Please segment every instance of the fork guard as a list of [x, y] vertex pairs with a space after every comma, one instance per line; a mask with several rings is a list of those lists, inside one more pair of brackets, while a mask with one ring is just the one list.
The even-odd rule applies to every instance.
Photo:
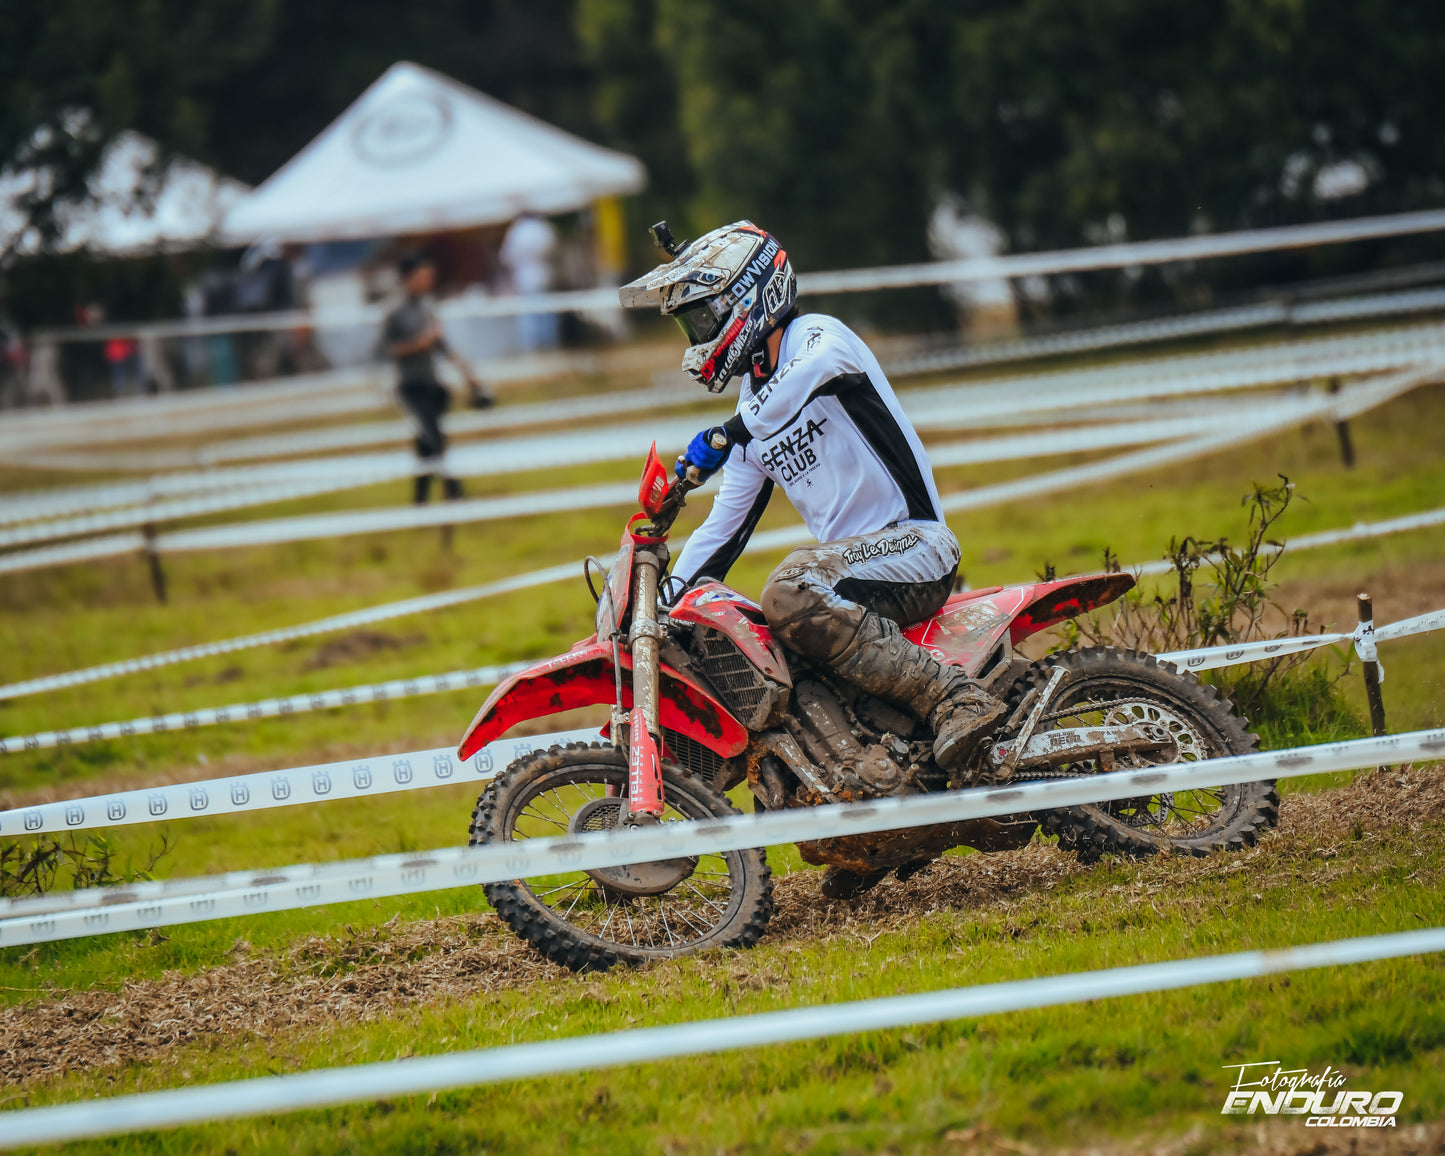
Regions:
[[[533, 719], [590, 705], [615, 705], [616, 697], [612, 646], [588, 641], [570, 651], [514, 674], [495, 687], [467, 729], [457, 754], [463, 761], [514, 726]], [[749, 733], [708, 691], [665, 663], [660, 665], [660, 724], [666, 729], [688, 736], [725, 759], [738, 754], [748, 745]], [[633, 709], [630, 677], [622, 678], [623, 709]], [[631, 670], [631, 655], [621, 652], [624, 675]]]

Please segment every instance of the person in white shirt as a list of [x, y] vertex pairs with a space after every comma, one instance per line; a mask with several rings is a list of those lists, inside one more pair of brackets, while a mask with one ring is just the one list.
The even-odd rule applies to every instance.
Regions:
[[656, 238], [673, 259], [618, 291], [626, 307], [656, 307], [679, 322], [690, 343], [682, 367], [711, 392], [720, 392], [734, 375], [745, 376], [736, 412], [724, 425], [699, 432], [677, 464], [680, 476], [693, 466], [705, 477], [723, 467], [722, 484], [709, 514], [681, 552], [673, 572], [685, 583], [727, 577], [776, 490], [781, 488], [820, 544], [795, 549], [770, 576], [762, 591], [761, 606], [776, 636], [793, 650], [830, 667], [841, 679], [914, 712], [935, 731], [934, 760], [947, 770], [964, 765], [1003, 715], [1003, 705], [957, 667], [943, 664], [902, 636], [900, 627], [934, 614], [950, 594], [961, 555], [957, 540], [945, 523], [927, 454], [873, 353], [845, 324], [827, 315], [797, 313], [796, 277], [778, 240], [748, 221], [740, 221], [678, 246], [664, 223], [653, 227]]

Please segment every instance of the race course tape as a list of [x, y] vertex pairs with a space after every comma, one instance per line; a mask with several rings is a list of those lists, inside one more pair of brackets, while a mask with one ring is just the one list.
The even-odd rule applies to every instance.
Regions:
[[[68, 729], [0, 739], [0, 755], [108, 739], [188, 729], [270, 717], [286, 717], [300, 713], [492, 685], [533, 665], [527, 661], [284, 697]], [[1349, 642], [1359, 643], [1364, 636], [1363, 627], [1354, 632], [1280, 638], [1161, 653], [1154, 657], [1192, 672], [1271, 659], [1325, 646]], [[1375, 642], [1445, 628], [1445, 609], [1374, 628], [1369, 635]], [[6, 814], [0, 811], [0, 833], [7, 832]]]
[[[566, 563], [478, 586], [389, 603], [290, 627], [37, 678], [0, 686], [0, 700], [59, 689], [200, 658], [338, 630], [465, 603], [563, 580], [576, 574], [577, 565]], [[1253, 427], [1225, 442], [1216, 437], [1140, 451], [1123, 457], [942, 496], [945, 512], [973, 509], [1050, 492], [1060, 491], [1180, 460], [1183, 455], [1204, 455], [1228, 444], [1261, 436]], [[1445, 509], [1301, 537], [1289, 544], [1294, 550], [1318, 547], [1445, 524]], [[744, 550], [748, 554], [788, 548], [810, 539], [804, 527], [785, 527], [753, 535]], [[1403, 375], [1408, 384], [1401, 386], [1399, 378], [1390, 383], [1390, 396], [1439, 373], [1433, 369]], [[1172, 567], [1166, 561], [1137, 567], [1139, 573], [1166, 573]]]
[[[230, 814], [428, 788], [489, 779], [500, 766], [558, 743], [597, 740], [597, 727], [493, 741], [464, 763], [456, 758], [455, 748], [439, 748], [146, 788], [0, 811], [0, 835], [12, 837]], [[79, 898], [84, 891], [64, 893]]]
[[892, 1029], [1263, 977], [1284, 972], [1402, 958], [1445, 951], [1445, 928], [1432, 928], [1266, 950], [1216, 955], [737, 1016], [271, 1076], [8, 1111], [0, 1115], [0, 1147], [33, 1145], [439, 1092], [458, 1088], [871, 1031]]
[[[1066, 370], [904, 391], [899, 398], [917, 428], [976, 428], [990, 422], [1016, 423], [1022, 415], [1089, 410], [1120, 402], [1211, 394], [1321, 378], [1387, 372], [1445, 357], [1445, 327], [1436, 325], [1383, 329], [1375, 332], [1279, 343], [1240, 350], [1140, 359], [1114, 366]], [[9, 497], [0, 520], [32, 518], [199, 492], [327, 482], [340, 489], [415, 473], [415, 459], [405, 453], [373, 453], [158, 475], [148, 482], [72, 487]], [[579, 434], [525, 435], [457, 446], [449, 462], [458, 473], [475, 476], [532, 469], [545, 460], [605, 461], [644, 453], [650, 440], [687, 439], [706, 418], [701, 416], [658, 426], [656, 419]], [[678, 403], [673, 392], [640, 391], [624, 395], [617, 414], [635, 408], [636, 396], [662, 397], [649, 408]], [[122, 520], [74, 521], [88, 531], [121, 526]], [[79, 455], [73, 465], [98, 468], [94, 453]], [[560, 401], [552, 420], [565, 419], [569, 411]], [[293, 439], [292, 451], [301, 452], [304, 442]], [[337, 437], [337, 431], [318, 431], [315, 436]], [[453, 424], [481, 415], [463, 414]]]
[[[464, 524], [624, 505], [636, 501], [636, 485], [628, 481], [425, 505], [342, 511], [230, 523], [163, 533], [116, 535], [0, 555], [0, 574], [139, 552], [167, 553], [249, 547], [361, 534]], [[937, 468], [1080, 453], [1196, 436], [1239, 421], [1237, 415], [1200, 415], [1168, 419], [1134, 420], [1033, 433], [980, 438], [928, 447], [930, 458]], [[310, 496], [352, 486], [344, 479], [287, 489], [272, 488], [173, 501], [157, 505], [0, 529], [0, 548], [123, 526], [145, 525]], [[1310, 405], [1296, 398], [1275, 402], [1252, 413], [1253, 420], [1289, 419]], [[386, 477], [410, 476], [415, 470], [415, 461], [407, 456]], [[446, 472], [471, 477], [471, 471], [453, 454]]]
[[1266, 660], [1321, 647], [1343, 643], [1354, 643], [1362, 660], [1379, 663], [1372, 649], [1375, 642], [1419, 634], [1445, 628], [1445, 610], [1437, 610], [1378, 627], [1364, 623], [1352, 633], [1337, 633], [1269, 639], [1211, 647], [1161, 653], [1155, 657], [1188, 671], [1199, 671]]
[[456, 605], [577, 576], [580, 568], [576, 563], [567, 563], [478, 586], [437, 593], [366, 608], [294, 626], [154, 654], [0, 686], [0, 699], [19, 697], [83, 684], [119, 675], [139, 672], [177, 663], [330, 632]]
[[[1445, 753], [1445, 730], [1435, 730], [1068, 779], [1056, 779], [802, 809], [470, 847], [455, 847], [255, 873], [247, 884], [237, 886], [215, 878], [100, 888], [81, 893], [8, 901], [0, 907], [0, 947], [13, 946], [474, 885], [880, 831], [888, 831], [1136, 797], [1439, 757]], [[90, 907], [71, 908], [76, 901], [89, 901]]]
[[[63, 746], [79, 743], [182, 730], [246, 720], [279, 717], [365, 703], [373, 703], [491, 685], [533, 664], [520, 662], [289, 696], [182, 712], [0, 739], [0, 755]], [[0, 812], [0, 832], [7, 831]]]

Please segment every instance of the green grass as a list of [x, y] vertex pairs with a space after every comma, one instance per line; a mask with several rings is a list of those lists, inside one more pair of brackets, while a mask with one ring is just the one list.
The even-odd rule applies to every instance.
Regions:
[[[947, 1133], [976, 1128], [1038, 1144], [1205, 1128], [1197, 1151], [1226, 1150], [1236, 1122], [1219, 1116], [1229, 1063], [1279, 1058], [1292, 1065], [1344, 1068], [1353, 1087], [1402, 1089], [1405, 1122], [1434, 1119], [1445, 1107], [1445, 1089], [1435, 1077], [1445, 1056], [1445, 964], [1425, 957], [1278, 977], [575, 1075], [75, 1146], [77, 1151], [481, 1151], [754, 1152], [951, 1151]], [[1416, 834], [1397, 830], [1325, 838], [1320, 830], [1281, 834], [1239, 860], [1103, 865], [972, 905], [938, 901], [922, 915], [823, 920], [822, 934], [782, 933], [747, 953], [722, 952], [602, 977], [572, 977], [399, 1009], [371, 1023], [344, 1022], [250, 1039], [211, 1039], [173, 1049], [156, 1061], [44, 1080], [27, 1090], [30, 1103], [585, 1034], [644, 1024], [673, 1022], [1437, 925], [1445, 919], [1439, 823]], [[158, 948], [133, 941], [115, 953], [127, 967], [149, 952], [184, 958], [192, 937], [223, 938], [230, 929], [179, 928]], [[32, 965], [45, 972], [57, 947], [42, 949]], [[382, 903], [374, 919], [398, 909]]]
[[[1290, 1063], [1348, 1066], [1357, 1087], [1401, 1087], [1411, 1119], [1434, 1119], [1445, 1107], [1437, 1079], [1445, 1051], [1439, 960], [1404, 961], [591, 1074], [84, 1146], [106, 1151], [680, 1151], [960, 1151], [970, 1128], [1044, 1145], [1206, 1126], [1201, 1152], [1230, 1142], [1218, 1115], [1226, 1063], [1288, 1041]], [[723, 953], [604, 978], [561, 977], [477, 996], [426, 1000], [376, 1017], [179, 1046], [146, 1063], [46, 1077], [23, 1093], [37, 1102], [940, 987], [1442, 923], [1440, 824], [1316, 846], [1286, 840], [1202, 875], [1171, 864], [1107, 865], [979, 907], [917, 904], [910, 914], [858, 920], [822, 936], [782, 933], [748, 954]], [[131, 559], [0, 577], [0, 682], [306, 621], [415, 594], [476, 584], [614, 549], [623, 512], [605, 510], [459, 527], [451, 554], [430, 530], [166, 558], [172, 602], [156, 606], [142, 562]], [[1096, 568], [1106, 545], [1128, 563], [1159, 557], [1170, 534], [1243, 535], [1242, 493], [1285, 472], [1302, 495], [1280, 528], [1288, 536], [1438, 507], [1445, 492], [1445, 460], [1437, 449], [1445, 389], [1408, 396], [1353, 423], [1360, 465], [1342, 470], [1331, 428], [1319, 425], [1178, 467], [954, 519], [973, 585], [1026, 581], [1051, 560], [1062, 573]], [[19, 734], [554, 654], [591, 630], [591, 600], [577, 580], [376, 625], [369, 641], [323, 636], [0, 703], [0, 733]], [[462, 692], [0, 758], [0, 801], [13, 802], [454, 743], [482, 696]], [[0, 999], [12, 1008], [58, 991], [158, 982], [226, 965], [239, 938], [299, 982], [309, 974], [291, 953], [309, 938], [372, 934], [388, 922], [471, 915], [483, 907], [476, 892], [460, 890], [169, 929], [167, 937], [117, 936], [0, 952]], [[168, 825], [177, 845], [157, 870], [175, 876], [455, 844], [463, 839], [475, 788], [455, 787]], [[1372, 590], [1381, 622], [1445, 605], [1445, 531], [1431, 530], [1293, 555], [1281, 561], [1282, 600], [1348, 630], [1355, 589]], [[1382, 644], [1391, 730], [1445, 725], [1445, 634]], [[1252, 720], [1270, 746], [1364, 733], [1358, 668], [1341, 681], [1347, 710]], [[493, 478], [471, 492], [510, 492], [626, 477], [620, 465]], [[399, 502], [400, 483], [232, 515], [239, 519]], [[1088, 459], [941, 471], [945, 491]], [[754, 595], [778, 556], [751, 555], [738, 564], [731, 581]], [[147, 824], [115, 833], [121, 855], [141, 856], [159, 832]], [[1326, 790], [1349, 775], [1295, 781], [1290, 791]], [[39, 484], [26, 473], [3, 471], [0, 490]], [[801, 868], [793, 850], [771, 852], [779, 873]], [[763, 527], [794, 520], [779, 501]], [[483, 920], [481, 939], [503, 934]]]

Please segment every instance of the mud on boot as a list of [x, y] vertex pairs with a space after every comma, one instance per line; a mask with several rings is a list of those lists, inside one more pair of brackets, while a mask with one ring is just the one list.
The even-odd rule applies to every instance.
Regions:
[[1007, 707], [955, 666], [940, 663], [930, 652], [904, 638], [896, 623], [871, 611], [867, 613], [854, 638], [832, 669], [836, 675], [869, 693], [910, 710], [921, 719], [926, 720], [935, 734], [934, 759], [943, 770], [953, 770], [963, 765], [989, 737], [992, 728], [1005, 718]]
[[996, 727], [1007, 717], [1008, 709], [1004, 702], [992, 695], [975, 681], [964, 676], [958, 667], [943, 667], [941, 679], [947, 687], [946, 695], [931, 712], [928, 721], [935, 734], [933, 753], [935, 762], [944, 770], [953, 771], [962, 768], [986, 745]]

